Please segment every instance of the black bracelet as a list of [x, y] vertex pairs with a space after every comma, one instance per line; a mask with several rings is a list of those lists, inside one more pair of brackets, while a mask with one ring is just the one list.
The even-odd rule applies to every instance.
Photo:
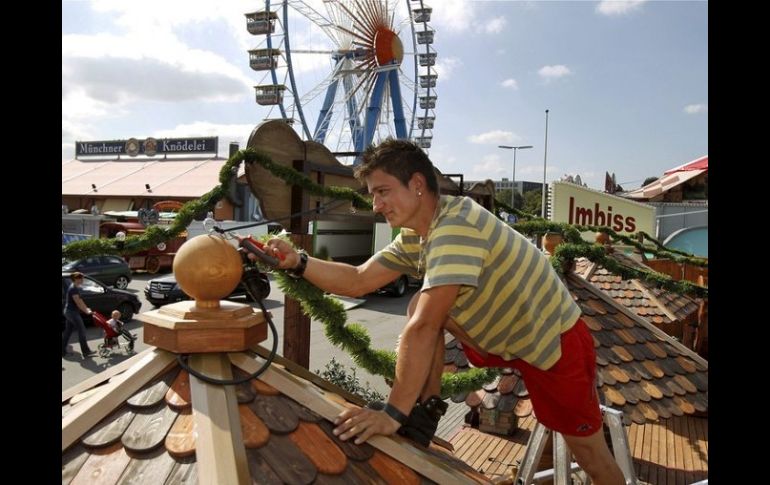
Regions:
[[383, 411], [396, 421], [402, 426], [405, 425], [408, 420], [408, 416], [405, 415], [396, 408], [389, 403], [386, 403]]
[[299, 265], [295, 268], [287, 270], [287, 274], [294, 279], [301, 279], [306, 269], [308, 261], [308, 256], [306, 252], [302, 250], [298, 251], [298, 255], [300, 259]]

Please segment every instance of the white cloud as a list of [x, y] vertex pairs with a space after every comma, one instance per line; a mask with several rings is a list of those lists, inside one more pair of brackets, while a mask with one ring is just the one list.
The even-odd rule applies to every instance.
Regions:
[[501, 82], [501, 86], [507, 88], [513, 89], [514, 90], [518, 90], [518, 84], [516, 80], [512, 78], [510, 78]]
[[440, 0], [440, 8], [434, 8], [431, 17], [430, 24], [443, 35], [459, 34], [469, 32], [476, 34], [496, 34], [503, 31], [507, 23], [507, 19], [502, 16], [490, 18], [484, 10], [486, 2], [473, 2], [466, 0]]
[[596, 7], [596, 11], [601, 14], [606, 16], [621, 15], [627, 14], [637, 10], [647, 1], [645, 0], [626, 0], [622, 1], [610, 0], [602, 0]]
[[443, 82], [451, 78], [453, 71], [463, 65], [462, 61], [458, 58], [454, 57], [444, 57], [438, 56], [434, 67], [437, 74], [439, 83]]
[[571, 74], [570, 70], [567, 66], [563, 65], [547, 65], [538, 70], [538, 75], [546, 81], [560, 78]]
[[502, 32], [507, 22], [506, 17], [497, 17], [492, 19], [485, 22], [482, 27], [483, 31], [488, 34], [494, 34]]
[[507, 162], [503, 161], [498, 154], [484, 156], [480, 163], [474, 164], [468, 177], [469, 180], [487, 180], [485, 179], [499, 180], [503, 177], [509, 177], [510, 168]]
[[469, 5], [467, 1], [461, 0], [442, 0], [439, 8], [434, 9], [431, 18], [431, 24], [435, 25], [437, 29], [442, 32], [455, 33], [461, 33], [467, 31], [475, 22], [478, 9], [478, 5]]
[[468, 141], [475, 144], [483, 144], [506, 143], [513, 143], [518, 137], [509, 131], [497, 130], [491, 131], [468, 137]]
[[698, 114], [705, 113], [709, 110], [707, 104], [701, 104], [691, 104], [684, 107], [683, 111], [688, 114]]

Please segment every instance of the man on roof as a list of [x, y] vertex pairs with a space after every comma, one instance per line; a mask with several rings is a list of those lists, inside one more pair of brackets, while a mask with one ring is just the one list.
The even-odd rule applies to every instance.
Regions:
[[406, 323], [399, 343], [395, 379], [387, 402], [370, 408], [345, 410], [336, 420], [334, 433], [343, 440], [354, 438], [358, 445], [375, 434], [388, 435], [398, 432], [428, 446], [447, 405], [439, 398], [444, 349], [444, 330], [459, 339], [470, 362], [478, 367], [508, 367], [518, 369], [525, 380], [537, 419], [550, 429], [561, 432], [577, 461], [596, 484], [624, 484], [623, 476], [603, 437], [602, 420], [595, 383], [596, 367], [592, 338], [573, 299], [544, 254], [519, 233], [468, 197], [440, 196], [433, 165], [425, 153], [412, 142], [390, 139], [366, 150], [354, 173], [372, 195], [374, 211], [383, 214], [390, 226], [402, 229], [392, 243], [358, 267], [309, 257], [277, 237], [268, 242], [268, 251], [285, 255], [277, 266], [297, 278], [301, 277], [327, 292], [356, 297], [372, 292], [405, 273], [424, 278], [422, 287], [409, 304]]

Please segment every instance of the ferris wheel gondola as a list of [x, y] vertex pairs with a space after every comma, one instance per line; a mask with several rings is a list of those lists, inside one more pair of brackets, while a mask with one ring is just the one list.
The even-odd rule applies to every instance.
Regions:
[[259, 45], [249, 51], [250, 67], [263, 76], [255, 87], [257, 103], [269, 109], [266, 119], [280, 118], [293, 125], [303, 139], [322, 143], [333, 152], [348, 155], [359, 154], [369, 145], [390, 137], [412, 140], [425, 149], [431, 148], [435, 118], [437, 74], [435, 68], [437, 54], [433, 46], [435, 32], [429, 25], [432, 9], [421, 0], [392, 1], [358, 0], [291, 0], [277, 1], [265, 0], [263, 9], [246, 14], [248, 32], [260, 38]]

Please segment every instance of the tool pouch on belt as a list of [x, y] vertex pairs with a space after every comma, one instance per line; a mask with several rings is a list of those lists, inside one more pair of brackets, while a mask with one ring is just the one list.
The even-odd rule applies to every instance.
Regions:
[[[398, 434], [406, 437], [424, 446], [428, 447], [436, 431], [440, 419], [446, 412], [448, 405], [437, 396], [434, 395], [422, 402], [415, 405], [409, 415], [406, 423], [397, 430]], [[367, 407], [377, 410], [382, 410], [386, 404], [380, 401], [375, 401], [368, 404]]]

